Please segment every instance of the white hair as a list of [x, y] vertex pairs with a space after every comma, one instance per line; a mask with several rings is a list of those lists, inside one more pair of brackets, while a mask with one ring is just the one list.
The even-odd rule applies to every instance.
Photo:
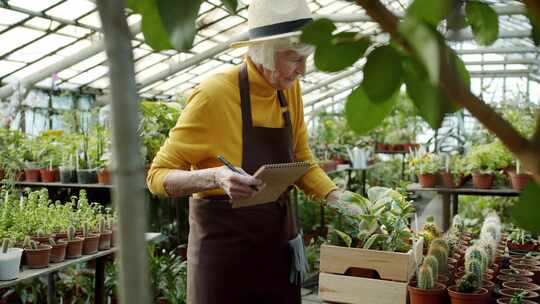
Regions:
[[249, 46], [248, 53], [249, 56], [254, 63], [262, 65], [266, 69], [275, 72], [275, 51], [291, 50], [296, 52], [303, 56], [309, 56], [314, 50], [313, 46], [299, 42], [297, 38], [280, 38], [257, 43]]

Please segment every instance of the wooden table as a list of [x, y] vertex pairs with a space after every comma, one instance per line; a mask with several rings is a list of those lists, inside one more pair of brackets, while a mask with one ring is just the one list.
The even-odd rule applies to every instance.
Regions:
[[514, 197], [519, 196], [520, 192], [521, 191], [510, 188], [504, 188], [478, 189], [470, 187], [450, 188], [443, 187], [427, 188], [423, 188], [418, 184], [412, 184], [407, 187], [407, 191], [414, 192], [431, 191], [436, 192], [442, 196], [443, 204], [443, 229], [447, 230], [454, 215], [458, 214], [459, 210], [459, 195], [487, 196], [491, 196]]
[[[91, 255], [85, 255], [80, 258], [74, 259], [67, 259], [63, 262], [49, 264], [49, 267], [38, 269], [30, 269], [25, 266], [23, 268], [19, 273], [17, 279], [9, 281], [0, 281], [0, 288], [6, 288], [17, 284], [23, 281], [32, 279], [40, 276], [47, 275], [48, 279], [48, 287], [47, 304], [58, 303], [56, 298], [55, 275], [62, 270], [77, 263], [86, 262], [93, 260], [96, 260], [95, 280], [95, 304], [101, 304], [106, 303], [104, 290], [105, 274], [105, 266], [106, 258], [117, 251], [119, 247], [115, 247], [108, 250], [100, 251]], [[146, 233], [145, 237], [147, 241], [152, 242], [152, 241], [159, 242], [163, 236], [159, 233]]]

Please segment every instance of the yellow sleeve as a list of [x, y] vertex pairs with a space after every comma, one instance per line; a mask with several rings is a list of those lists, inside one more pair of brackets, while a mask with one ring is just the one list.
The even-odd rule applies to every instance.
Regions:
[[173, 169], [190, 170], [192, 166], [209, 157], [208, 142], [202, 140], [206, 138], [206, 134], [212, 134], [210, 129], [212, 125], [209, 121], [212, 117], [209, 97], [200, 90], [196, 88], [190, 97], [187, 106], [183, 110], [174, 128], [169, 132], [169, 136], [154, 158], [147, 177], [147, 184], [151, 193], [160, 196], [166, 196], [168, 195], [164, 188], [163, 183], [166, 176]]
[[308, 134], [304, 119], [303, 103], [298, 82], [296, 85], [296, 105], [294, 121], [292, 123], [295, 127], [294, 138], [295, 136], [294, 151], [295, 160], [300, 161], [306, 161], [314, 163], [310, 169], [296, 184], [299, 187], [307, 194], [321, 199], [325, 198], [327, 194], [333, 190], [337, 189], [337, 187], [321, 168], [316, 163], [308, 143]]

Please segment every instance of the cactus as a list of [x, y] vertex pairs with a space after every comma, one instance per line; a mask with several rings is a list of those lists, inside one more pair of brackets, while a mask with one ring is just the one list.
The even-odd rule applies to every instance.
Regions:
[[489, 265], [489, 259], [487, 255], [483, 249], [479, 246], [472, 246], [467, 249], [465, 256], [465, 264], [470, 263], [467, 261], [476, 260], [477, 260], [481, 262], [482, 272], [483, 274], [485, 272]]
[[432, 246], [429, 251], [428, 254], [433, 256], [437, 259], [439, 267], [439, 273], [446, 273], [448, 270], [448, 252], [443, 248], [439, 246], [434, 247]]
[[435, 281], [433, 275], [432, 269], [428, 265], [424, 264], [419, 268], [417, 277], [418, 275], [417, 287], [423, 289], [430, 289], [434, 288], [435, 284]]
[[446, 252], [449, 252], [449, 246], [446, 240], [445, 240], [441, 238], [437, 238], [433, 240], [432, 239], [431, 246], [435, 247], [439, 246], [443, 248]]
[[110, 217], [108, 220], [107, 218], [106, 224], [107, 230], [112, 231], [113, 227], [113, 221]]
[[69, 226], [67, 231], [68, 237], [68, 239], [69, 241], [73, 241], [75, 238], [75, 234], [76, 232], [75, 227], [71, 225], [72, 226]]
[[49, 243], [51, 246], [55, 246], [56, 245], [56, 241], [52, 238], [49, 238]]
[[10, 246], [10, 240], [6, 238], [7, 239], [3, 239], [2, 244], [2, 253], [7, 253]]
[[107, 226], [106, 221], [104, 217], [102, 217], [99, 219], [98, 226], [98, 231], [101, 233], [103, 233], [107, 230]]
[[482, 239], [488, 236], [490, 236], [497, 242], [499, 242], [501, 238], [501, 229], [500, 224], [497, 224], [492, 222], [488, 222], [483, 225], [481, 230], [480, 237]]
[[439, 263], [437, 259], [433, 256], [431, 255], [427, 255], [429, 256], [425, 257], [423, 264], [429, 266], [431, 269], [434, 280], [437, 280], [439, 271]]
[[36, 235], [38, 237], [44, 237], [45, 235], [44, 231], [42, 229], [38, 229], [40, 230], [37, 230]]
[[480, 278], [473, 273], [466, 273], [458, 282], [457, 287], [457, 291], [461, 293], [472, 293], [476, 291], [479, 288], [480, 284]]
[[30, 241], [30, 248], [33, 250], [37, 250], [38, 248], [38, 243], [35, 241]]
[[488, 265], [494, 262], [496, 256], [497, 250], [497, 242], [489, 235], [484, 238], [480, 240], [479, 239], [478, 245], [481, 246], [486, 254], [488, 262]]
[[464, 225], [462, 217], [459, 215], [455, 215], [452, 221], [452, 228], [456, 229], [459, 233], [461, 233], [463, 229]]
[[88, 237], [90, 232], [89, 231], [89, 227], [88, 223], [84, 222], [81, 228], [82, 230], [82, 234], [84, 238]]
[[31, 243], [32, 241], [30, 237], [28, 236], [27, 235], [24, 239], [23, 244], [23, 248], [29, 248], [31, 247]]
[[468, 273], [473, 273], [477, 276], [481, 278], [483, 277], [484, 271], [482, 267], [482, 263], [480, 260], [476, 259], [474, 259], [467, 261], [467, 263], [465, 265], [465, 271]]

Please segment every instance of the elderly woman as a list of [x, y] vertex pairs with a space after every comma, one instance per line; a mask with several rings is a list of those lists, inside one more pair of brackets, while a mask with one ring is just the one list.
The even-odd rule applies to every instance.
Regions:
[[[290, 259], [286, 234], [286, 209], [288, 196], [283, 194], [277, 202], [242, 208], [231, 209], [230, 200], [251, 197], [262, 183], [251, 175], [262, 165], [270, 163], [284, 163], [298, 161], [314, 161], [308, 145], [308, 136], [304, 121], [303, 106], [298, 77], [306, 72], [306, 58], [313, 52], [312, 47], [299, 42], [299, 29], [312, 20], [305, 0], [252, 0], [248, 12], [250, 40], [237, 43], [232, 47], [249, 46], [248, 54], [243, 64], [213, 75], [196, 87], [170, 136], [155, 158], [148, 176], [149, 189], [155, 194], [172, 197], [194, 194], [190, 201], [190, 229], [188, 249], [188, 303], [197, 304], [220, 303], [300, 303], [300, 288], [289, 282]], [[295, 184], [307, 193], [334, 203], [338, 202], [341, 193], [335, 185], [316, 164]], [[221, 154], [236, 166], [243, 169], [245, 174], [236, 173], [224, 166], [215, 158]]]

